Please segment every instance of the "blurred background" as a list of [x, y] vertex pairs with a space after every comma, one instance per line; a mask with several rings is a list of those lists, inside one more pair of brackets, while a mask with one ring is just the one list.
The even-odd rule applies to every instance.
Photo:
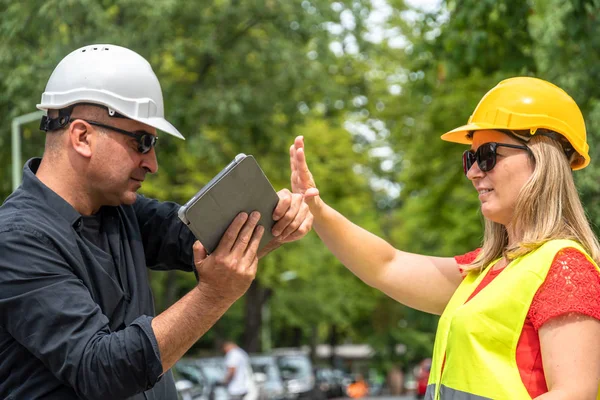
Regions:
[[[406, 0], [215, 0], [211, 1], [153, 0], [0, 0], [0, 199], [6, 199], [18, 182], [24, 160], [42, 153], [44, 140], [35, 106], [55, 65], [75, 48], [92, 43], [111, 43], [131, 48], [149, 60], [162, 84], [167, 117], [188, 138], [184, 142], [162, 134], [157, 150], [160, 171], [146, 182], [141, 193], [163, 200], [185, 202], [239, 152], [254, 155], [277, 190], [289, 187], [289, 147], [296, 135], [305, 135], [308, 161], [324, 199], [357, 224], [371, 230], [403, 250], [445, 256], [461, 254], [478, 247], [483, 233], [477, 197], [461, 171], [461, 146], [439, 141], [440, 134], [466, 122], [481, 96], [502, 79], [520, 74], [540, 77], [561, 86], [578, 102], [586, 117], [592, 160], [591, 166], [575, 174], [584, 205], [595, 227], [600, 221], [600, 191], [597, 141], [600, 136], [600, 3], [596, 0]], [[248, 292], [190, 351], [177, 368], [183, 398], [218, 398], [217, 377], [222, 371], [222, 357], [216, 344], [221, 337], [230, 337], [253, 356], [256, 378], [262, 384], [262, 398], [315, 398], [349, 396], [348, 386], [363, 377], [369, 388], [368, 396], [418, 394], [432, 350], [437, 317], [406, 308], [359, 281], [329, 254], [313, 232], [302, 241], [283, 247], [261, 261], [258, 276]], [[196, 285], [193, 274], [149, 272], [158, 313]]]

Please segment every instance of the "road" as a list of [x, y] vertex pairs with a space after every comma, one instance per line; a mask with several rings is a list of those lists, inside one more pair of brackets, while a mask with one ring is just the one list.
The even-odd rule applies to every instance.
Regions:
[[382, 400], [414, 400], [415, 398], [414, 396], [410, 395], [408, 396], [389, 396], [373, 398], [373, 399]]
[[[409, 395], [405, 396], [387, 396], [367, 397], [361, 398], [361, 400], [415, 400], [415, 397], [412, 395]], [[352, 398], [346, 397], [342, 398], [332, 399], [334, 400], [349, 400]]]

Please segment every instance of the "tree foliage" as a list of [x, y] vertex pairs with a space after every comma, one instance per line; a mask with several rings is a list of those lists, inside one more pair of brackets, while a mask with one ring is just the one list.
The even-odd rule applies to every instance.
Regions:
[[[351, 220], [381, 236], [402, 250], [445, 256], [457, 255], [479, 246], [482, 236], [482, 219], [476, 194], [460, 168], [461, 146], [440, 141], [439, 135], [465, 123], [482, 95], [504, 78], [520, 75], [536, 76], [558, 84], [574, 97], [586, 116], [592, 165], [575, 174], [587, 212], [594, 223], [600, 225], [598, 166], [600, 119], [600, 44], [599, 27], [600, 3], [595, 0], [446, 0], [429, 12], [407, 7], [402, 0], [389, 0], [375, 11], [370, 0], [335, 1], [220, 0], [212, 2], [119, 0], [72, 0], [20, 1], [0, 0], [0, 121], [0, 197], [10, 194], [10, 121], [17, 116], [33, 111], [52, 69], [68, 52], [89, 43], [114, 43], [134, 49], [149, 60], [163, 85], [167, 117], [186, 135], [186, 142], [163, 136], [158, 149], [160, 171], [145, 183], [144, 194], [165, 200], [184, 202], [238, 153], [254, 154], [277, 190], [289, 186], [288, 148], [297, 134], [305, 135], [308, 160], [324, 198]], [[369, 342], [376, 348], [381, 367], [396, 361], [407, 365], [430, 353], [437, 318], [408, 309], [361, 283], [327, 251], [315, 234], [279, 250], [262, 260], [256, 284], [257, 297], [247, 297], [246, 303], [260, 310], [266, 301], [271, 311], [270, 327], [274, 346], [330, 340]], [[193, 277], [183, 273], [151, 273], [152, 283], [158, 310], [165, 308], [195, 284]], [[248, 307], [239, 301], [199, 343], [199, 347], [210, 348], [216, 335], [242, 337]], [[43, 136], [34, 122], [23, 127], [24, 158], [42, 154]], [[377, 13], [386, 15], [374, 28], [370, 20]], [[382, 40], [372, 40], [374, 29], [383, 31]], [[406, 351], [397, 353], [397, 344], [406, 344]]]
[[[177, 1], [150, 2], [131, 0], [78, 1], [14, 2], [3, 0], [0, 5], [3, 16], [0, 31], [4, 39], [0, 51], [0, 119], [9, 121], [16, 116], [32, 111], [54, 66], [70, 51], [88, 43], [114, 43], [134, 49], [149, 60], [162, 84], [168, 118], [187, 136], [185, 143], [164, 136], [157, 150], [160, 168], [143, 189], [144, 194], [161, 199], [184, 202], [239, 152], [254, 154], [277, 190], [289, 186], [288, 148], [296, 134], [303, 133], [314, 150], [315, 168], [324, 179], [324, 191], [335, 204], [362, 223], [377, 229], [376, 212], [364, 212], [363, 206], [372, 202], [366, 179], [354, 176], [353, 167], [362, 158], [352, 150], [352, 138], [341, 127], [345, 114], [357, 111], [351, 100], [366, 93], [364, 76], [367, 66], [364, 59], [347, 50], [347, 46], [362, 50], [369, 46], [362, 38], [370, 1], [343, 1], [334, 5], [326, 1], [283, 2], [277, 1], [217, 1], [199, 6], [197, 2]], [[258, 282], [263, 287], [273, 290], [273, 315], [291, 326], [308, 326], [323, 319], [351, 321], [355, 308], [340, 299], [330, 308], [309, 317], [299, 305], [314, 302], [314, 280], [321, 282], [320, 302], [326, 303], [330, 294], [364, 291], [364, 286], [344, 271], [314, 236], [296, 245], [290, 245], [262, 261]], [[162, 310], [194, 285], [193, 276], [174, 272], [151, 274], [158, 311]], [[10, 191], [9, 146], [0, 146], [2, 183], [0, 190], [4, 198]], [[27, 156], [41, 155], [43, 139], [33, 123], [23, 129], [26, 139], [36, 135], [36, 144], [25, 149]], [[284, 271], [297, 271], [294, 296], [286, 300], [279, 277]], [[224, 333], [240, 325], [240, 307], [236, 305], [216, 328]], [[327, 280], [318, 280], [321, 265], [329, 265], [332, 272]], [[34, 21], [53, 21], [53, 28], [41, 33]], [[2, 144], [9, 144], [10, 133], [5, 123], [0, 132]], [[335, 54], [328, 47], [336, 42], [343, 48]], [[347, 22], [340, 21], [343, 13]]]

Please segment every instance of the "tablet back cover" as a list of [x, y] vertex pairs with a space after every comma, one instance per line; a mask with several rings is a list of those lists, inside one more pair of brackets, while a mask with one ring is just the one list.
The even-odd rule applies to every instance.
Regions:
[[235, 217], [241, 212], [250, 213], [255, 210], [260, 212], [261, 216], [258, 224], [263, 226], [265, 230], [258, 249], [265, 246], [273, 237], [271, 230], [275, 222], [271, 217], [279, 199], [277, 194], [256, 161], [253, 156], [246, 156], [191, 204], [186, 205], [185, 215], [189, 228], [203, 245], [209, 254], [215, 251], [221, 238]]

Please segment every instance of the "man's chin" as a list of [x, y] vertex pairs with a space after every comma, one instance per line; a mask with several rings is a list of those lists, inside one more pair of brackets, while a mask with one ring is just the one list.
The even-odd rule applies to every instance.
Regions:
[[137, 192], [135, 191], [127, 191], [121, 198], [120, 204], [123, 205], [130, 205], [134, 204], [137, 199]]

